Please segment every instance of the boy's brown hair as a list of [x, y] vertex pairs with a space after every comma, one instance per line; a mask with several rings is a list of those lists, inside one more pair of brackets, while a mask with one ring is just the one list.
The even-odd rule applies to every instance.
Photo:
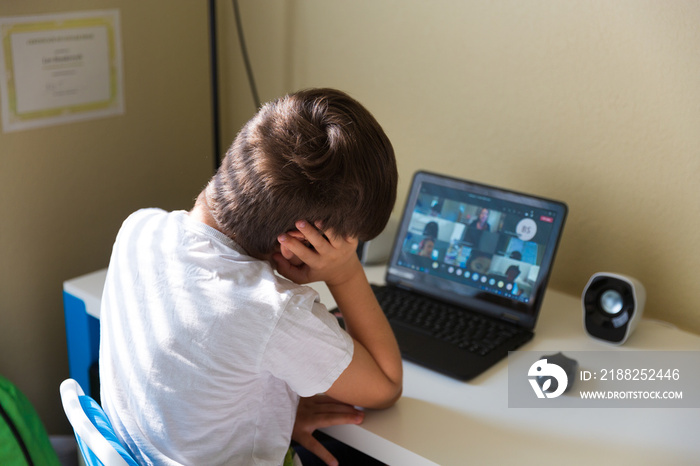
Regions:
[[342, 237], [355, 237], [365, 241], [377, 236], [385, 227], [395, 203], [398, 177], [393, 147], [378, 122], [360, 103], [341, 91], [330, 89], [309, 89], [285, 96], [263, 106], [238, 134], [206, 191], [210, 211], [220, 229], [253, 256], [260, 257], [276, 251], [278, 234], [295, 229], [295, 221], [321, 222], [324, 230], [332, 229]]

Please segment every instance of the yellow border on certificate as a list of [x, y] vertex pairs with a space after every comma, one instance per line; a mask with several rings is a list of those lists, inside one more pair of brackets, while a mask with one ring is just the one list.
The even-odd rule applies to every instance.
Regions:
[[[10, 123], [23, 122], [73, 114], [77, 114], [119, 107], [119, 65], [118, 61], [115, 26], [115, 14], [102, 16], [71, 18], [0, 25], [0, 36], [4, 50], [5, 66], [7, 74], [7, 93]], [[86, 27], [106, 27], [107, 33], [109, 54], [110, 82], [110, 96], [107, 100], [78, 105], [53, 108], [21, 114], [17, 112], [17, 102], [11, 42], [11, 36], [15, 33], [60, 31]]]

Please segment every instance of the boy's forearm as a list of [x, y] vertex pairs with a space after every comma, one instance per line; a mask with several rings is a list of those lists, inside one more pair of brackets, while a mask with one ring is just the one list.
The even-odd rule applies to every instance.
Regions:
[[346, 329], [351, 336], [366, 348], [386, 377], [400, 389], [403, 377], [401, 355], [392, 330], [372, 291], [360, 262], [354, 267], [358, 267], [351, 275], [349, 279], [340, 284], [327, 284], [344, 318]]

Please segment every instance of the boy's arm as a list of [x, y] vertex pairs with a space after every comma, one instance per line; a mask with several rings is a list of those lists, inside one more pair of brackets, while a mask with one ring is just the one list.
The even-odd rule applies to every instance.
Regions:
[[[325, 281], [343, 315], [348, 333], [354, 338], [353, 360], [327, 392], [329, 396], [343, 402], [358, 406], [380, 408], [391, 406], [401, 396], [403, 372], [400, 352], [391, 328], [372, 291], [356, 254], [357, 240], [337, 237], [329, 230], [325, 236], [306, 222], [298, 222], [296, 226], [313, 249], [291, 235], [280, 235], [282, 257], [275, 257], [280, 273], [298, 283], [309, 283], [315, 281]], [[293, 257], [297, 258], [296, 266], [288, 260]]]
[[401, 355], [392, 330], [370, 287], [363, 270], [360, 265], [360, 272], [353, 276], [351, 280], [342, 285], [328, 285], [343, 316], [346, 329], [353, 338], [355, 343], [352, 362], [326, 393], [333, 397], [360, 406], [374, 408], [383, 408], [393, 405], [401, 395], [403, 378]]

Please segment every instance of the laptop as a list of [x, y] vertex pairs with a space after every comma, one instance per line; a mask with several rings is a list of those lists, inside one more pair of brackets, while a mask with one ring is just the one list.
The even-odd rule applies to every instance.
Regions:
[[394, 331], [404, 358], [459, 380], [469, 380], [482, 373], [532, 338], [568, 210], [564, 203], [557, 201], [433, 173], [420, 171], [414, 176], [390, 256], [384, 285], [372, 287]]

